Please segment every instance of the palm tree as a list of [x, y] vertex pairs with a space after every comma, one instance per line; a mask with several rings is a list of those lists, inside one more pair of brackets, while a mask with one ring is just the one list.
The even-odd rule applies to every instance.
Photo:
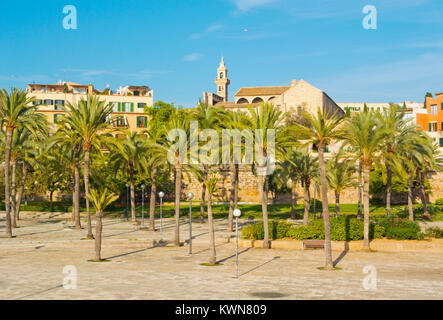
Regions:
[[402, 137], [416, 131], [416, 125], [412, 124], [410, 120], [405, 119], [405, 114], [397, 104], [391, 103], [389, 108], [385, 109], [382, 113], [376, 113], [377, 117], [379, 130], [382, 130], [382, 136], [383, 136], [381, 149], [386, 169], [387, 178], [386, 191], [386, 212], [389, 217], [391, 214], [391, 201], [392, 179], [392, 168], [394, 161], [396, 161], [400, 146], [399, 143]]
[[[220, 132], [223, 125], [223, 121], [225, 113], [224, 109], [218, 107], [210, 106], [206, 104], [200, 102], [192, 115], [192, 119], [195, 119], [198, 123], [198, 127], [199, 131], [194, 133], [195, 135], [199, 135], [201, 131], [211, 129], [216, 130]], [[206, 185], [205, 181], [208, 179], [209, 169], [209, 164], [203, 164], [203, 173], [201, 176], [202, 188], [201, 193], [200, 216], [200, 223], [204, 223], [205, 199], [206, 189]]]
[[132, 221], [136, 222], [135, 193], [135, 189], [134, 176], [136, 172], [146, 172], [148, 167], [147, 162], [146, 154], [149, 148], [146, 140], [137, 133], [124, 130], [122, 137], [118, 139], [114, 138], [106, 138], [105, 141], [111, 152], [110, 162], [114, 167], [116, 171], [120, 169], [126, 170], [130, 178], [130, 193], [131, 213]]
[[56, 133], [50, 139], [49, 147], [61, 148], [62, 152], [67, 160], [71, 163], [73, 174], [73, 182], [72, 199], [73, 197], [72, 215], [74, 216], [75, 226], [77, 230], [81, 230], [80, 207], [80, 161], [82, 150], [82, 139], [78, 132], [70, 129], [69, 125], [65, 120], [64, 122], [65, 117], [61, 117], [57, 124], [58, 126]]
[[94, 261], [98, 262], [102, 260], [101, 256], [101, 252], [102, 232], [103, 226], [102, 222], [103, 218], [103, 213], [106, 208], [116, 200], [118, 199], [118, 196], [109, 191], [105, 188], [102, 192], [95, 190], [97, 189], [92, 188], [88, 194], [88, 198], [91, 202], [95, 209], [96, 213], [96, 225], [95, 248], [95, 257]]
[[[304, 190], [304, 213], [303, 224], [307, 226], [309, 222], [310, 200], [310, 188], [312, 180], [316, 179], [319, 175], [318, 162], [318, 158], [314, 157], [307, 153], [298, 151], [294, 151], [288, 155], [287, 160], [283, 163], [287, 171], [295, 184], [298, 180]], [[289, 172], [293, 171], [293, 173]]]
[[99, 136], [105, 129], [109, 128], [108, 118], [112, 112], [112, 104], [108, 104], [106, 105], [104, 101], [100, 101], [98, 96], [88, 95], [85, 100], [81, 99], [77, 104], [72, 104], [68, 102], [63, 108], [66, 113], [65, 121], [71, 130], [75, 131], [78, 136], [81, 137], [84, 156], [84, 178], [86, 201], [86, 207], [88, 218], [88, 230], [87, 239], [93, 239], [90, 211], [89, 199], [87, 195], [89, 194], [89, 183], [90, 155], [91, 151], [94, 147], [100, 151]]
[[[233, 232], [233, 211], [238, 208], [239, 176], [239, 166], [242, 161], [242, 154], [248, 153], [252, 154], [253, 150], [248, 150], [248, 145], [243, 140], [239, 141], [234, 141], [230, 138], [232, 133], [236, 133], [241, 139], [242, 133], [246, 140], [250, 138], [252, 142], [252, 137], [251, 133], [248, 129], [252, 126], [251, 119], [248, 114], [240, 111], [227, 111], [223, 120], [225, 127], [231, 131], [228, 137], [227, 131], [222, 131], [223, 138], [222, 139], [222, 151], [223, 163], [232, 163], [231, 167], [232, 169], [231, 186], [229, 202], [229, 210], [227, 232]], [[223, 153], [229, 151], [229, 155]], [[226, 142], [230, 146], [225, 146]], [[238, 153], [239, 150], [240, 156]]]
[[316, 117], [306, 112], [304, 115], [307, 121], [298, 125], [300, 138], [310, 144], [312, 144], [317, 147], [318, 153], [322, 201], [323, 216], [325, 231], [325, 251], [326, 255], [325, 268], [327, 270], [333, 269], [330, 228], [330, 222], [327, 193], [328, 191], [324, 154], [325, 148], [334, 141], [342, 138], [342, 133], [339, 127], [343, 119], [344, 118], [323, 108], [323, 112], [319, 107]]
[[5, 196], [6, 218], [6, 237], [11, 238], [12, 236], [10, 208], [10, 188], [9, 181], [12, 139], [15, 128], [24, 127], [34, 133], [39, 130], [43, 130], [46, 126], [45, 116], [35, 113], [37, 107], [31, 105], [35, 99], [32, 97], [27, 97], [26, 91], [15, 88], [9, 91], [9, 92], [4, 89], [0, 90], [0, 127], [6, 129], [5, 152], [5, 162], [4, 166], [5, 174]]
[[362, 112], [347, 120], [345, 126], [345, 137], [344, 135], [345, 144], [351, 146], [354, 158], [359, 161], [362, 167], [363, 177], [363, 196], [364, 218], [364, 239], [363, 248], [366, 250], [370, 250], [369, 232], [369, 221], [370, 217], [369, 204], [370, 170], [375, 159], [380, 158], [381, 154], [380, 147], [382, 145], [384, 132], [380, 128], [374, 113], [368, 112]]
[[355, 166], [355, 162], [351, 160], [344, 157], [344, 150], [342, 147], [332, 160], [328, 161], [326, 166], [327, 170], [327, 177], [329, 188], [333, 190], [335, 194], [335, 204], [336, 216], [340, 216], [340, 195], [345, 189], [354, 187], [356, 186], [355, 175], [356, 170]]
[[210, 240], [209, 252], [210, 252], [209, 260], [209, 264], [214, 265], [216, 264], [216, 255], [215, 240], [214, 221], [212, 209], [212, 199], [213, 195], [217, 192], [217, 184], [219, 180], [214, 176], [213, 176], [206, 180], [205, 182], [208, 192], [208, 220]]
[[248, 108], [251, 115], [251, 129], [255, 133], [254, 137], [255, 155], [254, 163], [258, 180], [258, 187], [262, 206], [264, 229], [264, 237], [263, 248], [270, 248], [268, 217], [268, 207], [267, 209], [268, 195], [269, 175], [273, 170], [273, 166], [276, 160], [283, 157], [284, 150], [292, 145], [294, 141], [292, 135], [290, 135], [284, 123], [286, 115], [276, 108], [271, 104], [262, 104], [255, 108]]
[[[168, 139], [162, 144], [157, 143], [152, 146], [150, 152], [151, 161], [166, 164], [174, 168], [175, 190], [175, 200], [174, 204], [175, 218], [174, 243], [175, 246], [180, 246], [179, 224], [180, 222], [180, 204], [182, 185], [183, 168], [195, 169], [195, 167], [188, 163], [187, 159], [189, 155], [188, 141], [189, 131], [189, 118], [182, 112], [177, 112], [171, 116], [169, 123], [164, 128], [165, 132], [168, 132]], [[177, 138], [177, 141], [173, 140]]]

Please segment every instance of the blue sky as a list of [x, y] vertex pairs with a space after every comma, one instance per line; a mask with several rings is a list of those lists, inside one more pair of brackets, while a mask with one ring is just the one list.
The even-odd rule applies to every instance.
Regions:
[[[0, 87], [24, 86], [28, 83], [54, 83], [63, 78], [66, 69], [66, 80], [82, 83], [92, 83], [101, 90], [108, 84], [114, 89], [121, 85], [147, 85], [154, 89], [154, 98], [184, 106], [194, 106], [204, 90], [215, 91], [214, 77], [222, 54], [228, 67], [231, 81], [230, 100], [241, 86], [288, 85], [292, 79], [304, 79], [326, 92], [337, 102], [384, 102], [409, 100], [422, 101], [426, 91], [443, 92], [443, 1], [439, 0], [215, 0], [71, 0], [36, 1], [3, 1], [0, 13]], [[363, 7], [369, 4], [375, 5], [378, 15], [377, 30], [366, 30], [362, 27]], [[62, 10], [65, 5], [73, 5], [77, 8], [78, 30], [64, 30], [62, 23], [64, 16]]]

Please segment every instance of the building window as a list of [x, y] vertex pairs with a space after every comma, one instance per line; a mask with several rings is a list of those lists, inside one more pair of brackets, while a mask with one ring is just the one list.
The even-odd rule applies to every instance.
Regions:
[[220, 79], [223, 79], [223, 72], [220, 72]]
[[54, 124], [58, 123], [59, 120], [56, 120], [60, 117], [64, 115], [60, 114], [54, 114]]
[[436, 116], [437, 114], [437, 105], [431, 105], [431, 116]]
[[443, 138], [440, 138], [439, 141], [439, 146], [442, 147], [443, 147]]
[[54, 103], [54, 101], [50, 99], [45, 99], [44, 102], [45, 105], [53, 105]]
[[138, 108], [142, 108], [143, 109], [146, 105], [146, 103], [138, 103], [137, 106]]
[[113, 102], [111, 103], [112, 105], [112, 111], [115, 112], [119, 112], [120, 110], [120, 106], [119, 104], [121, 103], [117, 102]]
[[148, 121], [147, 116], [138, 116], [137, 119], [137, 128], [147, 128], [147, 123]]
[[42, 103], [42, 100], [36, 100], [32, 102], [34, 106], [39, 105], [43, 104]]
[[441, 103], [441, 109], [443, 112], [443, 103]]
[[55, 100], [55, 104], [54, 109], [56, 110], [60, 110], [63, 108], [61, 107], [65, 105], [65, 101], [63, 100]]
[[133, 95], [136, 96], [140, 96], [140, 91], [135, 90], [134, 92], [133, 90]]

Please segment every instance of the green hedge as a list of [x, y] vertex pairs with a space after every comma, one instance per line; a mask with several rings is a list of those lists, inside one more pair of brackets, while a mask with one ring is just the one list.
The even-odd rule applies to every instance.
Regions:
[[435, 205], [437, 205], [442, 206], [443, 204], [443, 198], [440, 198], [435, 201]]
[[377, 223], [385, 229], [385, 236], [389, 239], [405, 240], [409, 239], [410, 240], [421, 239], [425, 236], [421, 231], [420, 227], [418, 223], [409, 221], [403, 218], [391, 218], [387, 219], [382, 219]]
[[[290, 223], [282, 221], [269, 221], [269, 238], [274, 240], [277, 239], [281, 239], [286, 237], [288, 232], [293, 225]], [[259, 240], [264, 239], [264, 226], [262, 220], [254, 224], [251, 224], [242, 228], [242, 237], [246, 239]]]
[[[288, 237], [296, 240], [319, 239], [325, 239], [324, 228], [324, 223], [322, 219], [312, 221], [308, 226], [298, 226], [296, 227], [289, 223], [285, 222], [277, 222], [271, 221], [269, 224], [270, 239], [280, 239]], [[349, 217], [331, 218], [331, 240], [336, 241], [342, 241], [363, 240], [363, 232], [364, 222], [355, 218]], [[246, 239], [259, 240], [263, 239], [264, 234], [262, 221], [255, 224], [246, 226], [242, 230], [242, 237]], [[385, 231], [382, 226], [371, 223], [370, 226], [370, 239], [383, 238]]]
[[426, 230], [426, 236], [434, 238], [443, 238], [443, 229], [441, 229], [438, 227], [431, 227]]

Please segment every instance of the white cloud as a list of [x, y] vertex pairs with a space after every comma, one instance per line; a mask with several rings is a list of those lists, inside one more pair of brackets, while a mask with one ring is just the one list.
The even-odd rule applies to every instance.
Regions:
[[183, 57], [183, 61], [191, 62], [194, 61], [198, 60], [203, 55], [199, 53], [193, 53], [191, 54], [186, 55]]
[[269, 5], [279, 0], [232, 0], [237, 7], [239, 11], [247, 11], [256, 7], [259, 7], [265, 5]]
[[213, 24], [204, 30], [203, 32], [191, 34], [189, 38], [193, 40], [196, 40], [208, 35], [217, 31], [221, 30], [223, 27], [223, 25], [219, 24]]

